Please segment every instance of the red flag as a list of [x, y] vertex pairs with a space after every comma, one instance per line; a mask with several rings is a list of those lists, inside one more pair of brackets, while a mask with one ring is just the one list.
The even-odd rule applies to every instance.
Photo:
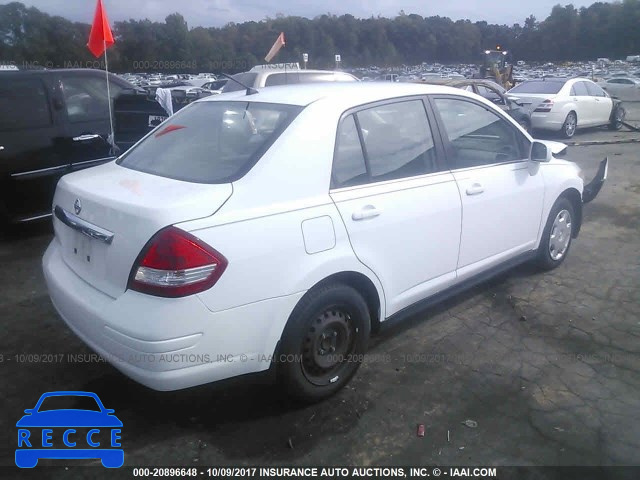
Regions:
[[282, 31], [266, 56], [264, 61], [270, 62], [276, 55], [279, 51], [285, 44], [285, 39], [284, 34]]
[[87, 47], [95, 57], [100, 57], [105, 51], [105, 49], [110, 47], [115, 43], [109, 23], [106, 12], [103, 5], [102, 0], [97, 0], [97, 4], [94, 18]]

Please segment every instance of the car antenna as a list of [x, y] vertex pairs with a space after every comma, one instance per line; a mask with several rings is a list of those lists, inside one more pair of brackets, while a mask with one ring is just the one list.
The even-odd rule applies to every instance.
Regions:
[[235, 78], [227, 74], [223, 73], [221, 73], [221, 75], [237, 83], [243, 87], [246, 88], [246, 95], [251, 95], [259, 93], [256, 89], [253, 88], [246, 85]]

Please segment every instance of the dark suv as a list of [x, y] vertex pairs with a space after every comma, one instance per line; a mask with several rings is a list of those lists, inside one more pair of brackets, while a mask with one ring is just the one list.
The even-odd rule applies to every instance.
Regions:
[[[51, 214], [51, 203], [58, 179], [66, 173], [96, 165], [113, 159], [116, 153], [107, 140], [110, 132], [105, 71], [87, 69], [47, 70], [33, 70], [0, 71], [0, 222], [25, 222], [42, 218]], [[113, 99], [123, 91], [136, 88], [115, 75], [109, 75], [110, 92]]]

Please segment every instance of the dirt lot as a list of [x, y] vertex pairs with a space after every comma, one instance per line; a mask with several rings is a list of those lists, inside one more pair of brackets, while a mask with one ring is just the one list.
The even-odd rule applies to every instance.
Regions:
[[[31, 408], [43, 392], [54, 390], [86, 390], [96, 392], [124, 423], [123, 438], [126, 465], [217, 465], [221, 464], [368, 465], [628, 465], [640, 462], [640, 187], [640, 148], [634, 143], [569, 147], [568, 158], [579, 163], [590, 179], [602, 157], [610, 157], [609, 178], [598, 199], [585, 209], [584, 226], [563, 267], [544, 275], [524, 266], [421, 314], [373, 339], [369, 358], [347, 389], [321, 405], [299, 408], [282, 401], [272, 387], [245, 380], [223, 387], [207, 386], [174, 393], [156, 393], [131, 382], [106, 363], [67, 361], [68, 353], [91, 353], [55, 315], [46, 293], [39, 262], [52, 234], [46, 225], [30, 227], [0, 241], [0, 258], [5, 271], [0, 280], [0, 387], [2, 444], [0, 465], [12, 466], [16, 423], [25, 408]], [[640, 134], [599, 131], [578, 134], [574, 141], [640, 139]], [[63, 359], [53, 363], [33, 362], [20, 354], [57, 354]], [[416, 424], [425, 424], [425, 437], [416, 436]], [[90, 477], [109, 476], [109, 472], [95, 468]], [[65, 478], [70, 474], [60, 469], [50, 476]]]

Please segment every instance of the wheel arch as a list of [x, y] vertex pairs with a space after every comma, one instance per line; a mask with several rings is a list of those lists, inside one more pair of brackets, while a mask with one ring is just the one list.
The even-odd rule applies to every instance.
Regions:
[[318, 282], [311, 288], [307, 294], [312, 292], [317, 288], [330, 283], [341, 283], [349, 286], [355, 289], [364, 299], [367, 304], [369, 310], [371, 321], [371, 330], [373, 334], [380, 329], [381, 316], [383, 312], [383, 308], [381, 296], [372, 280], [362, 273], [353, 271], [343, 271], [331, 275]]
[[577, 238], [581, 228], [583, 215], [583, 209], [582, 198], [580, 193], [576, 188], [571, 187], [563, 191], [558, 198], [567, 198], [571, 203], [574, 209], [574, 212], [576, 216], [575, 223], [576, 223], [576, 227], [573, 232], [573, 238]]

